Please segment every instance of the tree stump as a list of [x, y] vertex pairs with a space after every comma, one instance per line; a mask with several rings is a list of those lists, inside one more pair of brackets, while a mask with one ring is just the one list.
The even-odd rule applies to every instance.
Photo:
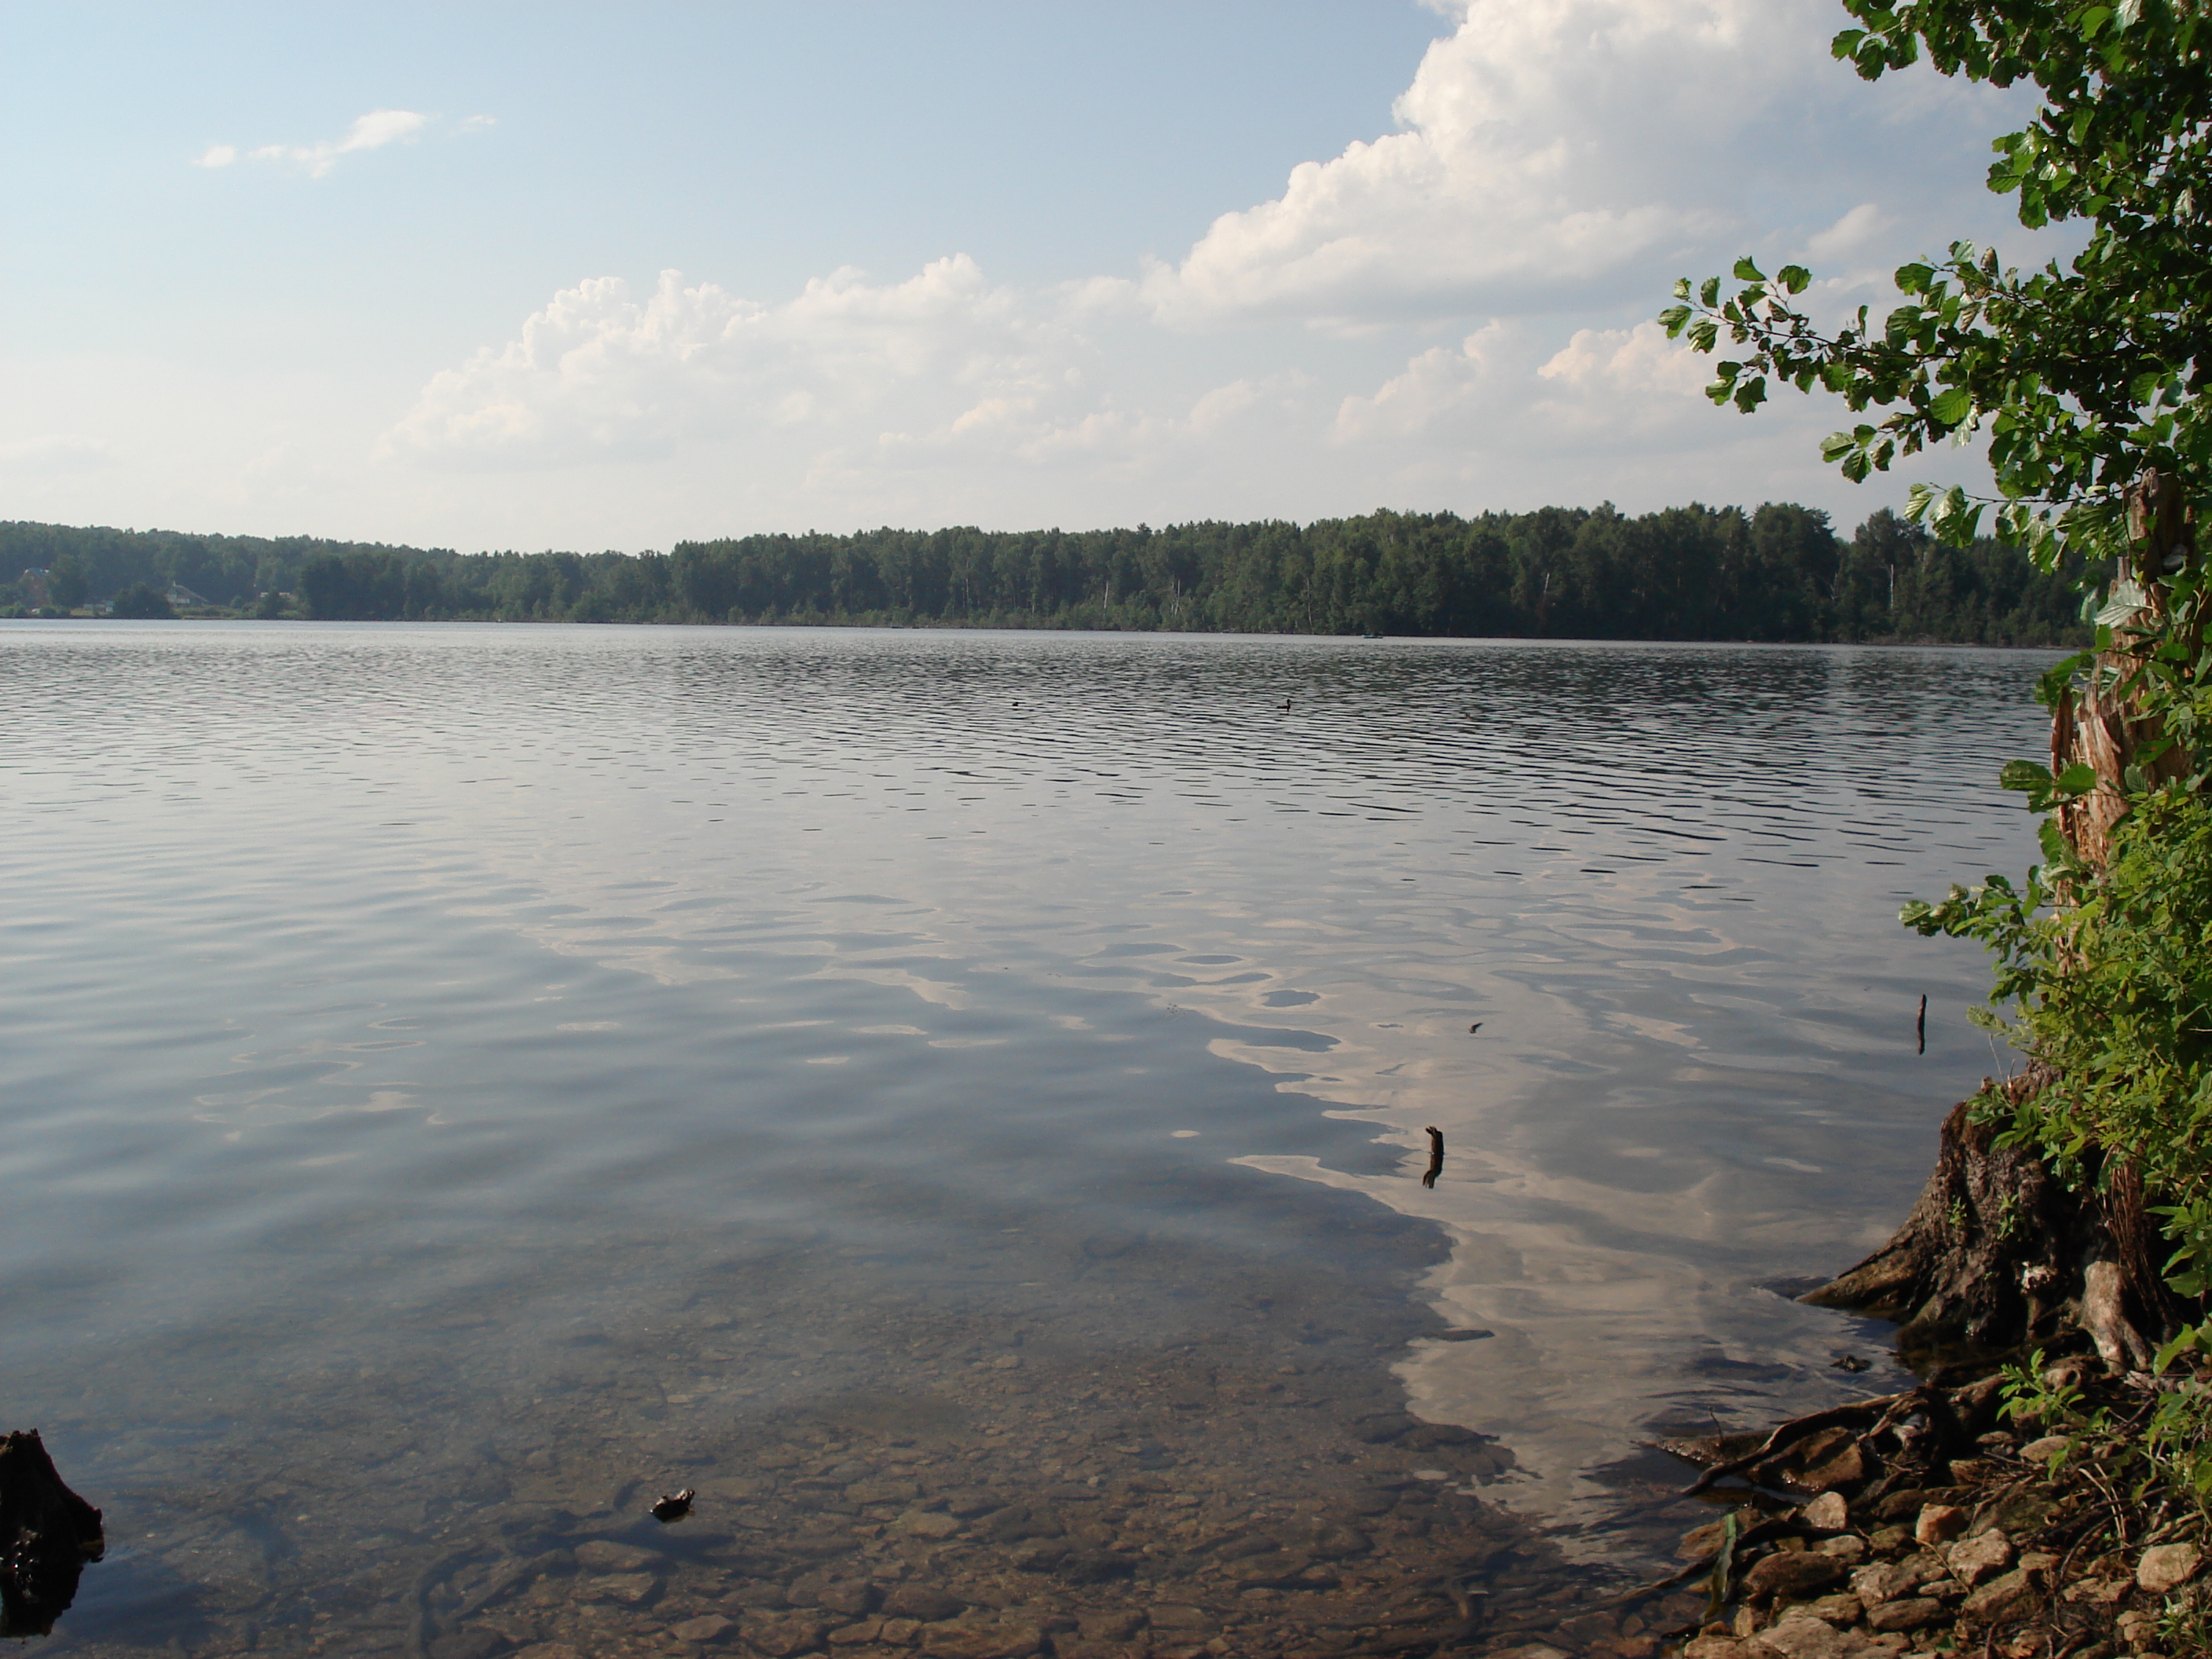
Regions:
[[[2092, 1345], [2110, 1370], [2147, 1369], [2154, 1345], [2145, 1334], [2163, 1334], [2184, 1315], [2158, 1276], [2154, 1229], [2144, 1213], [2141, 1186], [2126, 1167], [2095, 1168], [2080, 1191], [2064, 1188], [2032, 1148], [2000, 1146], [1994, 1128], [1974, 1122], [1962, 1103], [1942, 1125], [1936, 1167], [1905, 1223], [1888, 1244], [1829, 1284], [1800, 1298], [1808, 1303], [1897, 1321], [1899, 1358], [1923, 1372], [1955, 1364], [1984, 1364], [2039, 1348], [2055, 1355]], [[2049, 1073], [2033, 1069], [2003, 1085], [2003, 1094], [2016, 1105], [2049, 1081]]]
[[71, 1605], [83, 1565], [105, 1553], [100, 1511], [70, 1489], [59, 1476], [36, 1431], [9, 1432], [0, 1443], [0, 1638], [50, 1634], [53, 1621]]

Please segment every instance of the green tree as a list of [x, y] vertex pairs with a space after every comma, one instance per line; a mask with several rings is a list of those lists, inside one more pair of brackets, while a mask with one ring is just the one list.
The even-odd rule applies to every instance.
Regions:
[[137, 582], [124, 589], [113, 598], [111, 613], [120, 619], [174, 619], [177, 614], [165, 592], [144, 582]]
[[[2025, 273], [1964, 242], [1895, 272], [1901, 302], [1877, 324], [1866, 310], [1826, 326], [1799, 306], [1811, 273], [1788, 264], [1770, 278], [1747, 258], [1729, 278], [1679, 283], [1664, 325], [1719, 361], [1711, 397], [1750, 413], [1781, 383], [1835, 393], [1865, 419], [1826, 441], [1824, 454], [1856, 481], [1954, 434], [1986, 436], [1993, 489], [1913, 488], [1910, 514], [1950, 549], [1967, 548], [1985, 521], [2051, 571], [2070, 556], [2089, 592], [2096, 646], [2045, 679], [2054, 716], [2053, 765], [2015, 762], [2004, 778], [2044, 812], [2044, 860], [2020, 884], [2001, 878], [1905, 913], [1911, 926], [1983, 939], [2000, 959], [1993, 1002], [2013, 1012], [2014, 1041], [2051, 1070], [2049, 1085], [2008, 1104], [1990, 1094], [1983, 1109], [2085, 1188], [2125, 1172], [2150, 1188], [2173, 1249], [2165, 1285], [2199, 1305], [2212, 1280], [2212, 657], [2196, 521], [2212, 498], [2212, 23], [2198, 0], [1844, 0], [1856, 25], [1835, 37], [1834, 52], [1871, 79], [1925, 58], [1940, 71], [1999, 85], [2030, 82], [2043, 97], [2032, 124], [1996, 140], [1990, 187], [2014, 197], [2023, 226], [2075, 222], [2087, 232], [2081, 254]], [[1915, 601], [1957, 617], [1978, 581], [1982, 622], [2022, 604], [1975, 565], [1923, 547], [1911, 586]], [[1883, 525], [1867, 550], [1906, 583], [1905, 538]], [[2136, 1287], [2148, 1307], [2172, 1306], [2155, 1281]], [[2202, 1413], [2183, 1437], [2203, 1443]], [[2185, 1326], [2173, 1347], [2201, 1340]]]
[[47, 572], [47, 590], [55, 605], [65, 611], [73, 609], [85, 603], [89, 592], [89, 581], [82, 564], [74, 554], [65, 553], [53, 561]]

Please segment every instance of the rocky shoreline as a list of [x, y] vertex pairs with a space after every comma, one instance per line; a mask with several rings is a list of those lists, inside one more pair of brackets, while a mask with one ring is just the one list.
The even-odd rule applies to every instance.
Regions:
[[[2002, 1655], [2006, 1659], [2172, 1656], [2203, 1651], [2208, 1643], [2200, 1574], [2207, 1543], [2204, 1512], [2147, 1483], [2130, 1431], [2148, 1412], [2159, 1386], [2141, 1372], [2112, 1380], [2092, 1375], [2094, 1363], [2074, 1358], [2046, 1371], [2043, 1385], [2052, 1395], [2083, 1389], [2064, 1427], [2032, 1419], [2007, 1423], [1999, 1375], [1948, 1389], [1929, 1385], [1802, 1420], [1749, 1447], [1724, 1439], [1675, 1443], [1678, 1453], [1744, 1482], [1742, 1505], [1684, 1540], [1710, 1586], [1706, 1611], [1682, 1650], [1686, 1659], [1849, 1659], [1874, 1655]], [[1775, 1496], [1790, 1489], [1817, 1494], [1793, 1504]]]

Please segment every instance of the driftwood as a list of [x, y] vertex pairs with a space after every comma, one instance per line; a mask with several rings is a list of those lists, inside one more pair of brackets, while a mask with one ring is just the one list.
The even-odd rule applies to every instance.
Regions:
[[9, 1432], [0, 1443], [0, 1638], [49, 1634], [53, 1620], [71, 1605], [83, 1565], [105, 1553], [100, 1511], [70, 1490], [60, 1478], [36, 1431]]

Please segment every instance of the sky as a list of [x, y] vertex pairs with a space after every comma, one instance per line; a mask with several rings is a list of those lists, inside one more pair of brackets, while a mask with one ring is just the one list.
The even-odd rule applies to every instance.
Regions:
[[1969, 483], [1986, 475], [1972, 452], [1945, 449], [1863, 487], [1844, 483], [1817, 455], [1846, 410], [1790, 392], [1751, 418], [1706, 401], [1707, 368], [1653, 325], [1675, 277], [1724, 272], [1740, 254], [1810, 265], [1823, 310], [1893, 303], [1887, 272], [1963, 236], [2019, 260], [2051, 257], [1984, 185], [1990, 138], [2025, 120], [2026, 99], [1917, 70], [1869, 85], [1829, 57], [1836, 0], [1040, 0], [316, 7], [11, 0], [0, 16], [0, 519], [491, 548], [646, 549], [748, 532], [961, 525], [1006, 529], [1591, 505], [1807, 502], [1848, 530], [1922, 477]]

